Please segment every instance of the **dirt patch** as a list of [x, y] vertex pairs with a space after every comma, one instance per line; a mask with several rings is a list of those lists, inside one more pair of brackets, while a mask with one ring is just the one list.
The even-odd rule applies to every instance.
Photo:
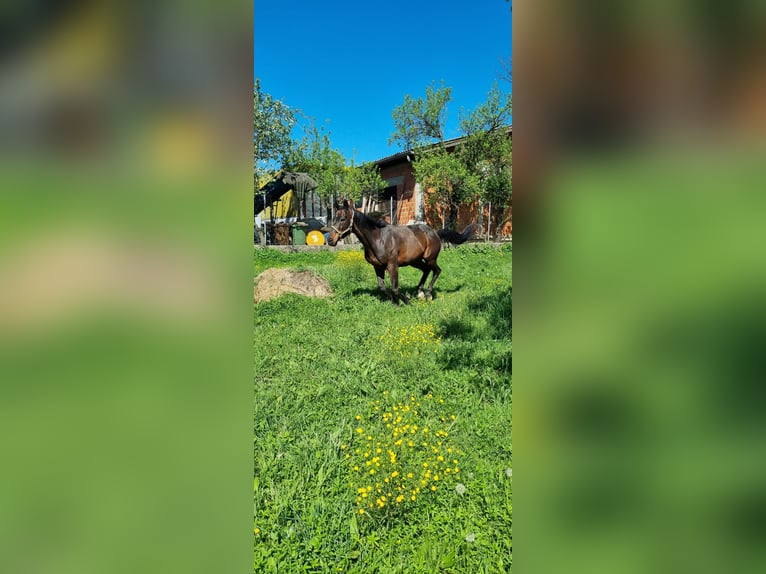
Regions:
[[329, 284], [325, 278], [311, 271], [298, 271], [291, 269], [282, 269], [272, 268], [263, 272], [254, 279], [254, 302], [257, 303], [281, 296], [287, 292], [310, 297], [328, 297], [333, 294]]

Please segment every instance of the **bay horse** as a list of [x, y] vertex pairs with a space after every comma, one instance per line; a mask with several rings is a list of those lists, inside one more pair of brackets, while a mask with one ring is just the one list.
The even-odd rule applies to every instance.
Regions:
[[[356, 210], [345, 200], [342, 205], [336, 208], [335, 215], [328, 240], [328, 245], [335, 246], [339, 240], [351, 233], [355, 234], [364, 247], [365, 259], [374, 267], [378, 282], [379, 289], [395, 304], [401, 301], [409, 303], [407, 296], [399, 291], [398, 276], [398, 268], [404, 266], [413, 266], [423, 272], [418, 288], [418, 298], [432, 299], [433, 286], [441, 272], [437, 259], [442, 246], [442, 232], [445, 238], [454, 243], [464, 243], [476, 228], [474, 224], [469, 225], [461, 235], [445, 229], [438, 233], [426, 224], [416, 224], [403, 226], [390, 225]], [[391, 285], [391, 293], [385, 288], [385, 271], [388, 271]], [[424, 293], [423, 288], [430, 272], [432, 275], [431, 282]]]

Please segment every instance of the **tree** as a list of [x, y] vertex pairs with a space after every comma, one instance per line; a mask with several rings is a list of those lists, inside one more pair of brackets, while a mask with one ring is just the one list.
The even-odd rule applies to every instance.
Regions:
[[426, 98], [414, 98], [409, 95], [405, 95], [404, 104], [394, 109], [392, 114], [395, 127], [395, 131], [389, 139], [389, 143], [401, 142], [405, 149], [414, 149], [430, 143], [438, 142], [443, 144], [447, 112], [447, 105], [451, 99], [451, 87], [445, 87], [442, 81], [441, 88], [436, 88], [432, 85], [426, 88]]
[[350, 198], [357, 200], [366, 195], [376, 195], [382, 191], [386, 185], [385, 181], [381, 178], [378, 166], [373, 162], [369, 162], [357, 165], [352, 157], [346, 171], [344, 182], [344, 189]]
[[395, 130], [390, 139], [390, 143], [400, 142], [408, 149], [416, 150], [413, 168], [417, 180], [432, 192], [429, 198], [430, 203], [445, 208], [448, 214], [446, 226], [450, 228], [454, 227], [457, 219], [457, 209], [469, 192], [471, 182], [461, 164], [446, 151], [444, 141], [445, 127], [447, 115], [447, 106], [451, 98], [451, 87], [445, 87], [442, 81], [441, 87], [437, 88], [432, 85], [426, 88], [426, 97], [415, 98], [405, 94], [404, 104], [395, 108], [392, 114]]
[[508, 58], [500, 60], [502, 70], [499, 75], [499, 79], [500, 79], [506, 82], [510, 85], [512, 85], [512, 58], [508, 56]]
[[462, 203], [476, 195], [479, 181], [457, 154], [449, 152], [440, 146], [435, 146], [431, 149], [421, 151], [413, 163], [416, 179], [430, 191], [428, 198], [429, 203], [446, 209], [447, 213], [445, 227], [451, 229], [455, 227], [457, 220], [457, 208]]
[[254, 132], [253, 140], [254, 148], [254, 179], [256, 183], [269, 171], [276, 171], [286, 159], [292, 146], [291, 132], [297, 121], [296, 112], [281, 101], [262, 91], [259, 79], [256, 78], [253, 91], [254, 103], [254, 120], [253, 124]]
[[488, 202], [497, 206], [504, 206], [510, 203], [512, 191], [512, 140], [508, 135], [507, 128], [512, 116], [512, 95], [502, 93], [496, 83], [489, 92], [486, 101], [470, 112], [461, 114], [460, 126], [465, 140], [456, 152], [461, 158], [469, 172], [477, 178], [477, 195], [480, 202], [479, 216], [481, 225], [484, 204]]
[[332, 147], [329, 129], [317, 127], [315, 121], [309, 118], [307, 125], [303, 128], [304, 136], [294, 143], [286, 161], [286, 166], [291, 170], [307, 172], [319, 183], [316, 193], [326, 201], [331, 202], [342, 196], [358, 200], [364, 193], [376, 193], [385, 187], [385, 183], [380, 177], [378, 168], [373, 162], [356, 165], [353, 159], [349, 161], [336, 149]]
[[445, 227], [455, 228], [459, 204], [477, 198], [504, 203], [504, 192], [510, 199], [510, 149], [507, 128], [512, 113], [511, 96], [502, 93], [496, 85], [490, 90], [486, 101], [468, 114], [461, 111], [460, 128], [464, 140], [454, 153], [446, 150], [444, 137], [448, 103], [451, 99], [451, 88], [427, 88], [425, 98], [414, 98], [407, 95], [402, 105], [394, 109], [393, 116], [395, 131], [390, 141], [403, 143], [407, 149], [415, 149], [413, 167], [416, 179], [430, 191], [429, 202], [442, 208], [447, 214]]

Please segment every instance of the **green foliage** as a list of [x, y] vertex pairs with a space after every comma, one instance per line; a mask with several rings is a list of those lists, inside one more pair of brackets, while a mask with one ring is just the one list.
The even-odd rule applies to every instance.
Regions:
[[285, 166], [290, 170], [308, 173], [319, 185], [315, 191], [321, 198], [328, 199], [334, 197], [337, 193], [345, 166], [345, 159], [340, 152], [332, 147], [329, 132], [323, 127], [317, 127], [314, 121], [310, 119], [303, 129], [303, 137], [294, 143]]
[[[379, 296], [373, 269], [363, 261], [361, 250], [289, 254], [267, 249], [255, 250], [255, 272], [276, 266], [306, 266], [327, 278], [336, 294], [331, 300], [286, 296], [255, 306], [254, 322], [255, 397], [254, 412], [254, 568], [255, 572], [393, 572], [419, 574], [438, 572], [510, 572], [512, 557], [512, 478], [505, 472], [512, 467], [511, 398], [511, 295], [512, 254], [508, 248], [466, 245], [443, 252], [438, 261], [443, 270], [431, 302], [416, 301], [396, 308]], [[376, 476], [385, 465], [390, 482], [418, 469], [416, 499], [390, 503], [387, 489], [381, 509], [376, 482], [363, 484], [373, 489], [373, 510], [368, 505], [359, 514], [360, 479], [355, 480], [353, 465], [380, 455]], [[396, 445], [405, 424], [418, 425], [420, 451], [408, 458], [406, 439]], [[421, 272], [408, 267], [400, 270], [400, 288], [413, 294]], [[423, 462], [447, 463], [451, 472], [426, 478]], [[421, 445], [434, 446], [460, 452], [454, 459]], [[362, 444], [378, 440], [375, 453], [365, 459]], [[421, 407], [405, 412], [397, 424], [396, 419], [413, 400]], [[423, 427], [440, 437], [423, 441]], [[386, 441], [396, 455], [392, 467]]]
[[[473, 197], [478, 193], [479, 178], [470, 171], [459, 155], [445, 151], [441, 146], [419, 154], [413, 165], [416, 178], [430, 190], [428, 201], [433, 205], [456, 206]], [[456, 210], [450, 210], [450, 215], [447, 227], [454, 227], [456, 214]]]
[[443, 81], [441, 87], [437, 88], [432, 85], [426, 88], [426, 98], [414, 98], [409, 95], [405, 95], [404, 103], [394, 109], [392, 114], [395, 130], [388, 143], [401, 142], [406, 149], [413, 149], [431, 143], [444, 141], [444, 130], [447, 114], [447, 105], [451, 99], [452, 88], [444, 86]]
[[413, 165], [416, 178], [430, 190], [429, 201], [444, 208], [448, 214], [446, 227], [454, 228], [457, 217], [457, 208], [462, 203], [475, 199], [500, 205], [507, 205], [511, 198], [512, 188], [512, 145], [507, 128], [512, 112], [512, 96], [500, 91], [496, 83], [490, 90], [485, 101], [472, 111], [460, 113], [460, 127], [464, 140], [452, 154], [444, 149], [444, 127], [451, 88], [428, 86], [425, 98], [416, 98], [406, 95], [404, 103], [393, 111], [395, 131], [390, 140], [402, 142], [408, 149], [414, 147], [417, 151]]
[[484, 202], [490, 201], [497, 205], [506, 205], [511, 198], [512, 190], [512, 141], [505, 129], [512, 115], [512, 98], [510, 94], [503, 94], [495, 83], [488, 95], [486, 101], [470, 112], [461, 114], [460, 126], [467, 140], [456, 151], [470, 173], [478, 179], [477, 188], [477, 197]]
[[288, 155], [292, 144], [291, 132], [297, 121], [295, 111], [281, 101], [262, 91], [260, 81], [256, 78], [253, 91], [254, 105], [253, 103], [254, 117], [253, 121], [254, 169], [256, 182], [268, 171], [275, 171]]
[[371, 162], [357, 166], [352, 158], [349, 162], [338, 150], [332, 147], [329, 131], [324, 128], [318, 128], [313, 120], [309, 120], [302, 138], [293, 144], [285, 166], [289, 169], [309, 173], [319, 185], [315, 192], [321, 197], [327, 200], [335, 199], [341, 196], [358, 199], [365, 193], [376, 193], [385, 187], [385, 183], [380, 176], [377, 166]]
[[354, 160], [352, 159], [344, 175], [343, 185], [344, 195], [352, 199], [356, 200], [360, 199], [363, 195], [374, 195], [379, 193], [385, 188], [386, 184], [380, 175], [379, 168], [372, 162], [356, 165]]

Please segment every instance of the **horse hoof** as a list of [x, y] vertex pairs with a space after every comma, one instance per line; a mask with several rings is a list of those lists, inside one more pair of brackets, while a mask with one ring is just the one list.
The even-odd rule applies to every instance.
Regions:
[[417, 293], [417, 298], [423, 300], [421, 299], [425, 299], [425, 294], [421, 291]]
[[425, 297], [427, 301], [432, 301], [433, 299], [433, 297], [431, 293], [428, 293]]

